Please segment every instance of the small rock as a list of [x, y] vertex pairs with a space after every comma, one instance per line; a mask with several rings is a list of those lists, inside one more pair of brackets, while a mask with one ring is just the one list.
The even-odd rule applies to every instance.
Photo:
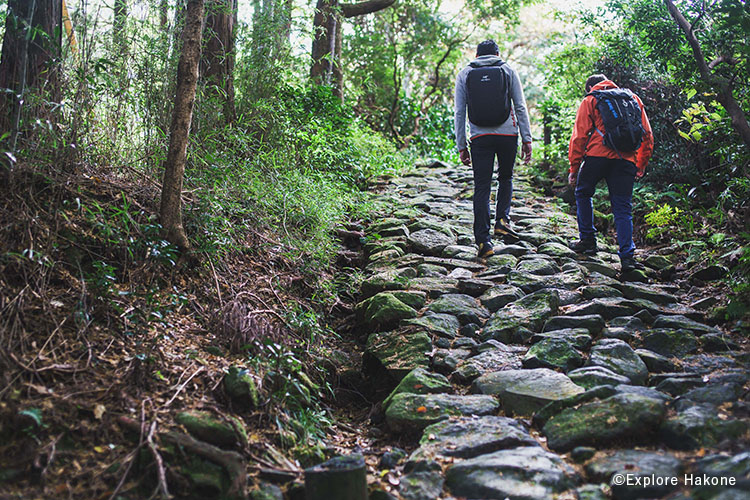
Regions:
[[451, 391], [452, 387], [448, 379], [444, 376], [440, 374], [430, 372], [424, 368], [419, 367], [413, 370], [406, 375], [391, 393], [383, 402], [383, 408], [387, 408], [394, 396], [400, 393], [427, 394], [432, 393], [446, 393]]
[[575, 384], [580, 386], [587, 390], [600, 385], [611, 385], [626, 384], [630, 383], [630, 378], [616, 373], [602, 366], [587, 366], [570, 371], [567, 375]]
[[690, 278], [705, 282], [718, 280], [723, 278], [727, 275], [729, 271], [726, 267], [718, 265], [710, 265], [693, 273]]
[[523, 358], [523, 364], [524, 368], [556, 368], [566, 372], [583, 365], [583, 355], [573, 347], [570, 342], [563, 338], [548, 338], [534, 344]]
[[416, 310], [400, 300], [390, 292], [381, 292], [355, 306], [355, 312], [362, 323], [372, 331], [384, 331], [398, 326], [399, 322], [404, 319], [415, 318], [417, 314]]
[[509, 285], [497, 285], [488, 290], [481, 296], [479, 298], [481, 304], [493, 313], [506, 305], [523, 297], [523, 293], [519, 288]]
[[440, 473], [436, 472], [412, 472], [401, 477], [399, 488], [399, 492], [404, 500], [433, 500], [439, 497], [442, 492], [444, 479]]
[[593, 457], [596, 453], [596, 448], [583, 446], [579, 446], [570, 451], [571, 458], [574, 462], [579, 463], [585, 462]]
[[601, 366], [609, 369], [614, 372], [629, 378], [632, 383], [639, 385], [644, 384], [648, 375], [648, 371], [645, 364], [627, 343], [614, 339], [603, 339], [593, 346], [586, 366]]
[[379, 467], [381, 470], [386, 469], [392, 469], [396, 468], [401, 461], [407, 457], [407, 452], [400, 448], [395, 447], [390, 450], [384, 453], [381, 458], [379, 463]]
[[175, 420], [186, 428], [190, 434], [198, 439], [217, 446], [225, 448], [230, 448], [236, 446], [241, 446], [247, 443], [248, 437], [243, 423], [235, 417], [230, 417], [232, 422], [226, 422], [213, 416], [211, 413], [202, 411], [185, 411], [177, 414]]
[[577, 349], [582, 349], [586, 350], [590, 348], [592, 340], [588, 330], [584, 328], [567, 328], [569, 329], [556, 330], [534, 335], [531, 339], [532, 344], [548, 339], [564, 339]]
[[671, 359], [646, 349], [636, 349], [635, 352], [647, 366], [649, 372], [654, 373], [675, 372], [679, 365]]
[[257, 387], [255, 381], [248, 370], [236, 366], [232, 366], [224, 377], [223, 382], [224, 388], [227, 394], [234, 404], [243, 409], [251, 409], [258, 407], [259, 397]]

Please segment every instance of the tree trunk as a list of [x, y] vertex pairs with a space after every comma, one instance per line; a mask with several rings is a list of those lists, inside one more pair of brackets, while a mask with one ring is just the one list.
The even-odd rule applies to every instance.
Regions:
[[176, 96], [170, 132], [169, 148], [165, 168], [162, 191], [160, 216], [165, 238], [185, 252], [191, 249], [182, 221], [181, 196], [191, 121], [196, 92], [201, 49], [204, 0], [188, 0], [183, 37], [182, 50], [178, 64]]
[[201, 74], [207, 85], [209, 98], [213, 96], [223, 101], [224, 119], [226, 123], [232, 123], [235, 117], [233, 76], [235, 61], [235, 16], [237, 9], [237, 0], [208, 0], [205, 33], [206, 42], [201, 60]]
[[664, 0], [670, 14], [684, 33], [693, 53], [701, 79], [715, 91], [719, 102], [725, 109], [730, 116], [732, 125], [746, 146], [750, 151], [750, 126], [743, 110], [733, 94], [730, 81], [712, 71], [706, 61], [698, 40], [691, 25], [671, 0]]
[[125, 29], [127, 14], [127, 0], [115, 0], [113, 10], [113, 38], [116, 46], [124, 47], [125, 41]]
[[342, 25], [343, 19], [355, 17], [375, 12], [388, 7], [393, 4], [396, 0], [369, 0], [353, 4], [340, 4], [338, 0], [318, 0], [313, 21], [314, 39], [312, 47], [312, 62], [310, 76], [315, 83], [333, 86], [334, 94], [343, 98], [343, 72], [341, 67]]
[[159, 23], [162, 30], [166, 29], [168, 22], [168, 0], [160, 0], [159, 11]]
[[[26, 24], [32, 13], [28, 11], [33, 4], [28, 0], [9, 0], [6, 21], [6, 26], [0, 61], [0, 89], [11, 89], [12, 93], [3, 92], [0, 96], [0, 132], [7, 132], [11, 124], [11, 114], [16, 106], [17, 100], [15, 96], [20, 94], [21, 90], [39, 92], [44, 91], [46, 100], [56, 102], [60, 99], [58, 78], [62, 28], [62, 0], [36, 0], [32, 20], [32, 37], [28, 44], [26, 64], [23, 64], [25, 40]], [[25, 65], [26, 76], [25, 82], [21, 82], [21, 76], [24, 70]], [[47, 36], [40, 36], [37, 32], [43, 32]]]

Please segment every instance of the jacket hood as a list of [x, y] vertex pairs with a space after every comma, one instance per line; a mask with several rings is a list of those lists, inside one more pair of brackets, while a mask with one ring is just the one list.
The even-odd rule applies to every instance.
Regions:
[[494, 55], [484, 55], [476, 58], [469, 64], [473, 67], [477, 67], [492, 66], [504, 61], [498, 56]]
[[593, 87], [592, 87], [591, 91], [604, 90], [612, 89], [614, 88], [618, 88], [618, 87], [615, 83], [610, 80], [605, 80], [598, 83]]

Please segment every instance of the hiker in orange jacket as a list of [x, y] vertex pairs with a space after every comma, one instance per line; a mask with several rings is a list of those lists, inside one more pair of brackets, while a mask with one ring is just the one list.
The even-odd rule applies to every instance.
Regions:
[[653, 151], [653, 135], [643, 102], [633, 93], [641, 111], [642, 139], [639, 147], [634, 151], [618, 151], [604, 143], [605, 130], [603, 118], [597, 107], [597, 99], [591, 92], [619, 88], [602, 74], [589, 76], [585, 85], [586, 96], [579, 107], [569, 146], [569, 182], [575, 189], [580, 240], [570, 246], [573, 250], [580, 253], [592, 255], [597, 252], [596, 233], [593, 223], [593, 207], [591, 199], [600, 180], [606, 178], [619, 246], [618, 252], [624, 273], [643, 267], [634, 259], [635, 246], [632, 239], [632, 191], [635, 178], [642, 178]]

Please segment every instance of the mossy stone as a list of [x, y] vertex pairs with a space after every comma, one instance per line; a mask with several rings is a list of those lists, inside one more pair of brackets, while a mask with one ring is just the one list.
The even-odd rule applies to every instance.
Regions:
[[240, 444], [247, 443], [248, 437], [243, 423], [237, 417], [229, 417], [232, 421], [231, 423], [218, 419], [208, 412], [198, 411], [185, 411], [177, 414], [175, 420], [186, 428], [190, 434], [199, 439], [206, 442], [220, 447], [227, 448]]
[[257, 387], [255, 382], [248, 370], [236, 366], [232, 366], [224, 377], [223, 382], [226, 393], [233, 402], [242, 408], [249, 409], [256, 408], [259, 403], [259, 396]]

